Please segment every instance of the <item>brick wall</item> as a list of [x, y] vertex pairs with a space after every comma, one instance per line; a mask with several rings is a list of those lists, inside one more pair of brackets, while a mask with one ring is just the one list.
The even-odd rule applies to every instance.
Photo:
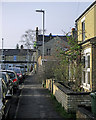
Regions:
[[[51, 91], [51, 89], [53, 89], [53, 92], [52, 92], [55, 97], [56, 97], [57, 101], [61, 103], [62, 104], [62, 108], [63, 106], [67, 112], [76, 112], [78, 105], [82, 105], [91, 106], [91, 98], [89, 94], [91, 93], [85, 92], [81, 92], [83, 93], [77, 92], [79, 93], [75, 92], [71, 91], [71, 90], [64, 86], [58, 83], [54, 83], [53, 81], [53, 85], [49, 85], [52, 84], [52, 80], [50, 79], [51, 80], [46, 80], [47, 84], [47, 88]], [[51, 88], [49, 87], [53, 86], [53, 88]]]

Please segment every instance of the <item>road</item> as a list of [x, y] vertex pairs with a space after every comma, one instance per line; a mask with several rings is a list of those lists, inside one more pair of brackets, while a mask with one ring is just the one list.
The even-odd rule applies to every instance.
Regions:
[[20, 119], [20, 120], [22, 119], [27, 120], [28, 118], [32, 119], [37, 118], [42, 119], [42, 118], [46, 119], [50, 118], [54, 119], [52, 118], [57, 118], [59, 120], [61, 117], [56, 111], [53, 105], [52, 100], [50, 97], [50, 95], [47, 89], [43, 88], [41, 84], [41, 82], [36, 79], [36, 75], [31, 75], [29, 76], [25, 79], [24, 83], [21, 88], [21, 90], [19, 90], [18, 94], [16, 94], [13, 98], [13, 102], [11, 103], [10, 112], [9, 110], [8, 120], [11, 119], [9, 120], [18, 119], [16, 120]]

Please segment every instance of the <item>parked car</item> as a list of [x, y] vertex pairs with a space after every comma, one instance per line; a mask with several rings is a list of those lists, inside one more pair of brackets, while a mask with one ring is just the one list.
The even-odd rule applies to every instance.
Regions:
[[24, 79], [26, 75], [26, 70], [24, 65], [18, 65], [20, 64], [16, 65], [16, 67], [21, 69], [22, 75]]
[[20, 68], [14, 67], [10, 67], [9, 70], [12, 70], [16, 72], [18, 80], [19, 80], [19, 83], [22, 83], [23, 82], [23, 78], [22, 73]]
[[12, 70], [2, 70], [2, 72], [7, 72], [10, 77], [10, 78], [13, 82], [13, 90], [17, 90], [19, 87], [19, 81], [17, 77], [17, 74]]
[[22, 73], [23, 79], [25, 78], [26, 74], [25, 70], [23, 69], [25, 68], [20, 68]]
[[2, 116], [4, 115], [4, 106], [2, 98], [3, 98], [2, 95], [2, 78], [0, 78], [0, 120], [2, 120]]
[[0, 72], [0, 87], [2, 83], [2, 88], [0, 88], [0, 92], [2, 93], [2, 102], [4, 103], [7, 95], [8, 89], [7, 84], [6, 84], [4, 79], [3, 78], [2, 74]]
[[8, 89], [6, 84], [4, 80], [4, 79], [1, 78], [2, 86], [2, 102], [4, 103], [6, 98]]
[[[5, 90], [5, 88], [7, 87], [7, 94], [5, 96], [12, 96], [13, 95], [13, 83], [8, 74], [7, 74], [7, 72], [0, 72], [0, 76], [3, 79], [3, 82], [2, 83], [5, 83], [3, 84], [4, 86], [5, 87], [4, 90]], [[5, 86], [7, 86], [5, 87]]]
[[6, 120], [6, 119], [8, 115], [8, 113], [10, 109], [10, 98], [9, 100], [10, 96], [8, 96], [8, 88], [6, 84], [4, 78], [3, 80], [2, 76], [0, 72], [0, 120]]

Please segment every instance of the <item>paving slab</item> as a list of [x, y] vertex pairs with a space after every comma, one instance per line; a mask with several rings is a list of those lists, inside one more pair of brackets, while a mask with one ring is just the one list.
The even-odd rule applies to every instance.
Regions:
[[48, 119], [49, 118], [57, 118], [59, 120], [61, 117], [56, 111], [50, 98], [50, 95], [47, 89], [43, 88], [41, 82], [40, 84], [40, 80], [39, 83], [36, 78], [35, 80], [36, 76], [37, 75], [30, 75], [25, 81], [20, 95], [19, 98], [18, 104], [17, 105], [16, 112], [14, 118], [17, 119], [23, 119], [27, 118], [25, 119], [32, 118], [40, 118], [38, 119], [42, 118], [40, 119], [44, 118]]

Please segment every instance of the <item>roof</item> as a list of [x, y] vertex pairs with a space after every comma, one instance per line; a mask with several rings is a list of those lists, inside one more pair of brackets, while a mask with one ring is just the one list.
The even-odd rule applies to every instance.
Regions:
[[[46, 53], [46, 49], [51, 49], [51, 53], [53, 54], [54, 50], [58, 48], [62, 48], [62, 49], [70, 47], [69, 46], [67, 42], [66, 43], [67, 37], [65, 37], [65, 40], [60, 38], [61, 37], [56, 36], [58, 37], [56, 37], [49, 41], [44, 44], [44, 53]], [[38, 49], [38, 51], [42, 51], [42, 47], [41, 45]]]
[[[25, 55], [23, 56], [27, 55], [27, 49], [3, 49], [3, 54], [7, 56], [8, 56], [11, 55], [9, 56], [20, 55]], [[32, 55], [34, 51], [35, 52], [34, 50], [29, 50], [29, 51]], [[2, 49], [0, 49], [0, 53], [2, 53]]]
[[87, 12], [90, 8], [96, 4], [96, 0], [83, 12], [75, 21], [76, 22]]
[[[67, 39], [64, 39], [67, 37], [63, 35], [54, 35], [50, 34], [48, 35], [44, 35], [44, 42], [48, 42], [50, 40], [58, 36], [58, 37], [67, 41]], [[43, 41], [43, 35], [38, 35], [38, 40], [36, 41]]]
[[[67, 37], [65, 36], [64, 38], [66, 39], [61, 39], [61, 38], [57, 36], [58, 37], [55, 37], [47, 42], [44, 43], [45, 46], [47, 46], [47, 45], [51, 47], [53, 47], [55, 42], [60, 41], [64, 41], [65, 42], [65, 46], [69, 45], [68, 44], [67, 41]], [[39, 48], [42, 47], [41, 45]]]
[[[67, 37], [64, 35], [54, 35], [50, 34], [52, 35], [44, 35], [44, 43], [50, 42], [52, 40], [57, 37], [67, 42]], [[38, 35], [37, 47], [38, 46], [42, 46], [43, 42], [43, 35]]]

